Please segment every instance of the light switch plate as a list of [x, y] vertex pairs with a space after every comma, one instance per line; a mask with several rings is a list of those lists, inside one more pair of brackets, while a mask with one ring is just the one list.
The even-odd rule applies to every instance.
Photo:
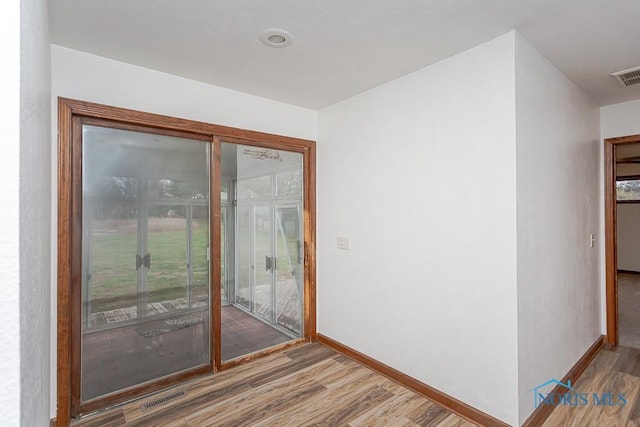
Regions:
[[337, 248], [339, 249], [346, 250], [350, 250], [350, 239], [347, 237], [337, 237]]

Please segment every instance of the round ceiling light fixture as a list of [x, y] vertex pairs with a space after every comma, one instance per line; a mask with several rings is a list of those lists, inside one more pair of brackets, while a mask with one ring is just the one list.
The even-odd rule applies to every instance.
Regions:
[[285, 30], [274, 28], [264, 31], [260, 36], [261, 42], [267, 46], [277, 48], [281, 48], [289, 46], [293, 43], [293, 38], [292, 34]]

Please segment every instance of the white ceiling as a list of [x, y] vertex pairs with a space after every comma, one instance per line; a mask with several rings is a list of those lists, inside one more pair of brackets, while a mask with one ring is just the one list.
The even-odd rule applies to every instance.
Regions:
[[[51, 0], [50, 15], [53, 43], [110, 58], [308, 108], [319, 109], [516, 29], [533, 45], [601, 106], [640, 98], [640, 85], [623, 89], [609, 76], [611, 72], [640, 65], [640, 0], [262, 0]], [[261, 31], [274, 27], [286, 29], [294, 35], [294, 45], [281, 49], [268, 48], [259, 42]]]

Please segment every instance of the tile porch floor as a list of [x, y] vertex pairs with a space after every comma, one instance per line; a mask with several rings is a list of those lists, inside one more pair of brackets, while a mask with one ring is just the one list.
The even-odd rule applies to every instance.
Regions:
[[[85, 334], [83, 340], [82, 392], [85, 400], [186, 369], [208, 363], [208, 352], [205, 346], [208, 329], [208, 320], [190, 326], [149, 337], [143, 336], [139, 331], [145, 327], [136, 324]], [[222, 310], [222, 346], [223, 360], [227, 360], [288, 341], [290, 338], [234, 306], [224, 306]], [[207, 319], [207, 311], [202, 310], [184, 314], [179, 318], [198, 317]], [[158, 320], [151, 326], [146, 326], [147, 330], [157, 328], [158, 324], [166, 326], [165, 320]]]

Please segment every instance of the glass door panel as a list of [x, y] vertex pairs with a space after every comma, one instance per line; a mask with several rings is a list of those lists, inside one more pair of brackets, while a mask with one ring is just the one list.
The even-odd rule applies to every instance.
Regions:
[[146, 289], [145, 293], [147, 316], [167, 314], [188, 309], [189, 281], [189, 236], [187, 220], [188, 205], [150, 205], [148, 209], [147, 224], [147, 252], [143, 261], [146, 267]]
[[273, 316], [272, 303], [273, 296], [272, 292], [273, 272], [275, 268], [272, 247], [272, 230], [271, 205], [254, 205], [253, 210], [253, 228], [252, 232], [254, 244], [254, 295], [253, 300], [254, 306], [253, 311], [266, 320], [271, 321]]
[[[83, 247], [83, 318], [84, 328], [89, 331], [112, 326], [134, 320], [138, 317], [137, 293], [137, 272], [133, 261], [138, 253], [137, 241], [138, 223], [137, 225], [138, 211], [134, 202], [107, 197], [101, 197], [94, 192], [95, 196], [86, 195], [83, 213], [83, 239], [85, 243]], [[114, 176], [114, 182], [121, 178]]]
[[209, 306], [209, 207], [206, 205], [193, 205], [192, 210], [191, 233], [191, 292], [189, 296], [190, 308], [205, 308]]
[[190, 303], [196, 294], [208, 301], [208, 263], [207, 259], [209, 194], [208, 143], [195, 140], [84, 124], [82, 131], [82, 232], [82, 320], [80, 358], [80, 404], [196, 367], [210, 364], [209, 306]]
[[226, 219], [235, 225], [226, 229], [224, 259], [224, 264], [234, 266], [235, 276], [227, 279], [232, 285], [234, 297], [229, 304], [222, 307], [222, 360], [225, 361], [287, 342], [302, 336], [303, 268], [302, 253], [303, 229], [300, 216], [303, 198], [303, 179], [302, 154], [298, 153], [247, 146], [230, 143], [221, 143], [221, 172], [228, 185], [222, 187], [220, 198], [228, 208]]
[[275, 210], [276, 216], [276, 231], [275, 235], [276, 243], [276, 257], [277, 263], [275, 289], [276, 310], [275, 319], [277, 324], [300, 335], [302, 320], [302, 305], [301, 300], [303, 281], [303, 261], [301, 256], [303, 248], [301, 230], [300, 208], [296, 205], [288, 206], [276, 206]]
[[220, 284], [221, 300], [222, 304], [228, 303], [227, 277], [226, 272], [226, 266], [225, 264], [227, 260], [226, 255], [227, 240], [226, 236], [227, 224], [227, 206], [221, 206], [221, 228], [220, 232], [221, 240], [221, 259]]
[[237, 206], [237, 222], [235, 239], [236, 247], [235, 253], [236, 259], [237, 278], [236, 291], [236, 303], [251, 311], [252, 307], [252, 289], [253, 271], [251, 243], [251, 206]]

